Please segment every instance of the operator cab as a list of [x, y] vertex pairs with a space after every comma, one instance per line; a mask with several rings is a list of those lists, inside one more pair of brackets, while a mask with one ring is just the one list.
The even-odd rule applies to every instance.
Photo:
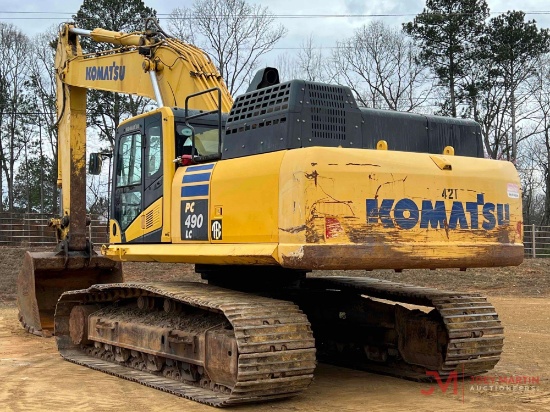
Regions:
[[186, 110], [164, 107], [131, 119], [122, 124], [117, 131], [114, 151], [112, 200], [110, 208], [110, 217], [115, 220], [110, 225], [111, 239], [118, 239], [122, 242], [151, 243], [161, 242], [162, 216], [162, 200], [165, 189], [164, 185], [169, 185], [174, 169], [180, 166], [182, 156], [187, 155], [194, 160], [199, 159], [219, 158], [220, 131], [224, 126], [227, 115], [221, 115], [222, 123], [220, 128], [219, 114], [206, 113], [195, 110]]

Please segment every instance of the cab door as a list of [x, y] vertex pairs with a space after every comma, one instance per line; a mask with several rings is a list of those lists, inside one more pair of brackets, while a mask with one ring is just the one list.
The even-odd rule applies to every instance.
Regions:
[[142, 180], [143, 174], [142, 168], [143, 148], [143, 126], [141, 121], [134, 122], [130, 125], [126, 125], [117, 134], [115, 156], [115, 167], [113, 191], [112, 216], [119, 224], [122, 243], [134, 241], [138, 240], [143, 237], [143, 230], [139, 221], [139, 217], [143, 209], [143, 184]]
[[157, 113], [144, 119], [144, 128], [145, 132], [143, 150], [144, 157], [143, 178], [143, 211], [141, 224], [143, 231], [143, 236], [141, 241], [145, 243], [155, 243], [161, 241], [162, 225], [163, 186], [162, 131], [162, 121], [161, 114]]
[[126, 124], [121, 129], [117, 135], [112, 211], [112, 216], [119, 224], [122, 243], [131, 242], [146, 243], [160, 242], [162, 223], [162, 191], [163, 187], [162, 164], [162, 125], [160, 113], [156, 113]]

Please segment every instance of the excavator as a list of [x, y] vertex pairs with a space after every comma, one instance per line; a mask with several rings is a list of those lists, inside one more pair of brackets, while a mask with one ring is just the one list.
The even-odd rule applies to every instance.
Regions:
[[[479, 125], [468, 120], [359, 108], [349, 87], [298, 80], [282, 82], [274, 68], [259, 70], [247, 91], [233, 101], [216, 67], [201, 49], [169, 36], [151, 19], [143, 32], [125, 33], [96, 29], [89, 31], [64, 23], [59, 34], [56, 57], [59, 152], [58, 183], [62, 190], [62, 216], [51, 221], [59, 242], [55, 252], [27, 252], [18, 280], [19, 320], [29, 332], [43, 336], [54, 335], [61, 356], [69, 361], [215, 407], [291, 397], [310, 386], [317, 360], [419, 381], [435, 376], [475, 375], [492, 369], [500, 358], [504, 340], [503, 327], [494, 308], [482, 295], [394, 283], [364, 276], [366, 271], [453, 268], [460, 269], [519, 265], [523, 260], [521, 186], [513, 163], [483, 158]], [[114, 150], [108, 243], [96, 251], [86, 235], [86, 90], [94, 89], [145, 96], [156, 101], [158, 108], [124, 121], [117, 129]], [[127, 261], [192, 263], [202, 282], [124, 283], [120, 264]], [[79, 39], [83, 35], [114, 48], [94, 53], [83, 53]], [[91, 154], [88, 172], [100, 173], [101, 155]], [[338, 270], [341, 276], [325, 275], [320, 270]]]

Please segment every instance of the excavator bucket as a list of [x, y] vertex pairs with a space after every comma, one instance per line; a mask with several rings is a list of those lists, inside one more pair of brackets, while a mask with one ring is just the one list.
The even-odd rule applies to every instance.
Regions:
[[17, 282], [17, 298], [20, 322], [27, 331], [34, 334], [47, 337], [53, 334], [55, 308], [59, 297], [64, 291], [88, 288], [94, 284], [117, 283], [123, 281], [121, 264], [99, 255], [94, 255], [90, 258], [85, 252], [69, 252], [69, 256], [59, 255], [54, 252], [26, 252]]

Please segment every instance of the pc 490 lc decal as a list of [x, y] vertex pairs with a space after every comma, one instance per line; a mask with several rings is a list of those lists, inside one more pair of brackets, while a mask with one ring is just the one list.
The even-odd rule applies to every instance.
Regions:
[[467, 202], [453, 201], [450, 211], [445, 210], [445, 201], [422, 200], [420, 204], [409, 198], [397, 199], [366, 199], [366, 214], [368, 224], [375, 224], [382, 223], [383, 227], [387, 228], [414, 229], [418, 224], [420, 228], [477, 229], [491, 230], [498, 226], [508, 225], [510, 221], [510, 204], [485, 202], [484, 194], [477, 194], [477, 202]]

